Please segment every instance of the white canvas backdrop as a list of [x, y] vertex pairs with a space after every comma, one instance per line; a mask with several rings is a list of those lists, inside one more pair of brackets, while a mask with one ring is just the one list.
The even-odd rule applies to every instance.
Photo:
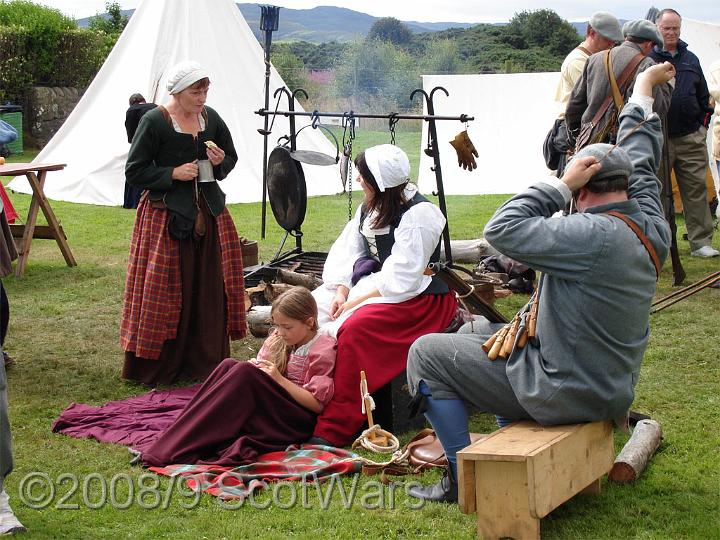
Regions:
[[[428, 93], [436, 86], [442, 86], [450, 93], [448, 98], [441, 92], [435, 92], [434, 106], [436, 115], [456, 116], [463, 113], [475, 118], [468, 126], [468, 133], [478, 151], [478, 168], [471, 172], [458, 167], [456, 153], [449, 143], [464, 127], [460, 122], [436, 121], [445, 194], [486, 194], [517, 193], [547, 173], [542, 154], [542, 142], [557, 115], [554, 99], [559, 73], [532, 73], [525, 74], [457, 75], [429, 75], [423, 77], [423, 87]], [[436, 190], [435, 174], [430, 169], [434, 160], [421, 152], [419, 183], [420, 190], [425, 193]], [[423, 142], [427, 136], [427, 121], [423, 127]]]
[[[136, 11], [108, 58], [72, 113], [33, 162], [67, 163], [66, 170], [48, 174], [45, 192], [49, 198], [74, 202], [108, 205], [122, 205], [124, 189], [124, 167], [129, 147], [124, 126], [129, 95], [136, 92], [143, 93], [147, 100], [162, 104], [167, 98], [165, 83], [170, 68], [179, 61], [189, 59], [198, 61], [209, 69], [211, 82], [207, 104], [217, 110], [230, 129], [239, 158], [236, 168], [219, 185], [226, 192], [228, 202], [254, 202], [262, 199], [262, 172], [263, 138], [255, 131], [263, 125], [263, 118], [253, 113], [264, 105], [264, 53], [233, 0], [145, 0]], [[342, 190], [337, 168], [304, 165], [308, 195], [332, 194]], [[318, 131], [307, 129], [299, 136], [298, 148], [319, 151], [335, 155], [335, 147]], [[279, 136], [288, 133], [289, 127], [287, 118], [278, 117], [270, 141], [270, 151]], [[9, 186], [17, 192], [31, 193], [26, 178], [17, 177]], [[273, 67], [270, 85], [271, 92], [285, 84]], [[298, 129], [309, 122], [305, 117], [298, 117]], [[285, 98], [279, 108], [288, 109]], [[296, 102], [295, 110], [303, 110]]]
[[[441, 92], [435, 92], [434, 108], [437, 115], [452, 115], [467, 114], [476, 118], [468, 126], [468, 132], [479, 153], [478, 168], [471, 172], [458, 168], [455, 150], [448, 144], [462, 128], [459, 123], [447, 121], [437, 122], [445, 194], [483, 194], [518, 193], [549, 172], [542, 157], [542, 143], [558, 112], [554, 99], [559, 73], [531, 73], [526, 74], [452, 75], [423, 75], [423, 87], [428, 93], [436, 86], [442, 86], [450, 92], [449, 99]], [[698, 57], [704, 69], [720, 56], [720, 25], [683, 19], [681, 37]], [[433, 160], [422, 152], [418, 182], [422, 192], [427, 193], [436, 189], [435, 175], [430, 169]], [[427, 137], [427, 122], [423, 127], [423, 142]], [[711, 166], [717, 185], [717, 170]]]

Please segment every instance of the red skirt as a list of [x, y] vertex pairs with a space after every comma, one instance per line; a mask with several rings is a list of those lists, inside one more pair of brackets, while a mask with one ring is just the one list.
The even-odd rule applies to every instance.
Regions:
[[318, 419], [314, 434], [337, 446], [347, 445], [361, 428], [366, 419], [361, 410], [360, 381], [360, 371], [365, 370], [370, 394], [380, 389], [405, 370], [409, 348], [415, 340], [426, 334], [442, 332], [448, 327], [456, 314], [457, 300], [452, 292], [442, 295], [422, 295], [398, 304], [372, 304], [361, 307], [341, 325], [337, 334], [338, 347], [334, 379], [335, 390], [333, 399], [327, 404]]

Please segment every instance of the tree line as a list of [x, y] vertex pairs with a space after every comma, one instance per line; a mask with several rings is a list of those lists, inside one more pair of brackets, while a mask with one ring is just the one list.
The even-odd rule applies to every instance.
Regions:
[[31, 86], [69, 86], [84, 87], [90, 83], [105, 60], [128, 21], [121, 13], [117, 2], [109, 2], [105, 5], [109, 15], [105, 17], [99, 15], [90, 19], [88, 29], [79, 29], [76, 21], [64, 15], [58, 10], [39, 5], [27, 0], [0, 1], [0, 101], [24, 102]]
[[[273, 63], [291, 90], [300, 87], [307, 89], [315, 106], [336, 105], [345, 109], [352, 108], [405, 110], [415, 107], [409, 100], [410, 93], [421, 85], [422, 74], [508, 73], [521, 72], [558, 71], [565, 55], [581, 40], [573, 26], [549, 9], [518, 12], [507, 25], [482, 24], [466, 29], [456, 28], [437, 32], [413, 33], [396, 18], [378, 18], [366, 37], [351, 43], [332, 42], [317, 44], [301, 41], [275, 43], [271, 52]], [[60, 11], [35, 4], [27, 0], [0, 1], [0, 99], [22, 101], [29, 87], [34, 85], [85, 86], [90, 82], [112, 49], [128, 21], [117, 2], [107, 2], [105, 15], [92, 16], [87, 29], [79, 29], [75, 21], [63, 15]]]
[[[558, 71], [564, 58], [581, 40], [574, 27], [550, 9], [518, 12], [507, 25], [480, 24], [467, 29], [457, 28], [437, 32], [413, 33], [400, 21], [394, 18], [384, 18], [377, 20], [365, 38], [351, 43], [334, 42], [318, 44], [300, 41], [276, 43], [272, 52], [273, 62], [290, 88], [302, 87], [326, 100], [340, 100], [352, 96], [354, 101], [370, 106], [403, 110], [414, 107], [408, 100], [412, 90], [421, 86], [421, 75], [427, 74], [505, 73]], [[319, 84], [312, 74], [318, 71], [332, 72], [332, 80]]]

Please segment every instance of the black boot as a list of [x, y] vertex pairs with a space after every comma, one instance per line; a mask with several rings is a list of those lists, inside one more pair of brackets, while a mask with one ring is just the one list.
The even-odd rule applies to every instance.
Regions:
[[458, 499], [458, 485], [456, 480], [452, 479], [450, 473], [446, 472], [442, 479], [436, 484], [428, 486], [414, 486], [408, 490], [408, 495], [420, 499], [431, 502], [457, 503]]

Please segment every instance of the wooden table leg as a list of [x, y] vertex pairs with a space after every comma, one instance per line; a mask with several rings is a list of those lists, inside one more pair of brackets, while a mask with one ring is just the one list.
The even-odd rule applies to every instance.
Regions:
[[[38, 181], [34, 174], [29, 171], [26, 175], [33, 191], [33, 193], [23, 234], [21, 249], [15, 269], [15, 277], [22, 277], [26, 267], [36, 223], [39, 208], [38, 185]], [[41, 181], [44, 181], [45, 172], [40, 172]]]
[[62, 253], [68, 266], [72, 267], [77, 265], [66, 239], [62, 231], [59, 223], [52, 209], [48, 200], [44, 194], [44, 187], [46, 171], [41, 171], [39, 180], [32, 171], [27, 174], [34, 191], [38, 198], [38, 203], [44, 214], [49, 226]]

